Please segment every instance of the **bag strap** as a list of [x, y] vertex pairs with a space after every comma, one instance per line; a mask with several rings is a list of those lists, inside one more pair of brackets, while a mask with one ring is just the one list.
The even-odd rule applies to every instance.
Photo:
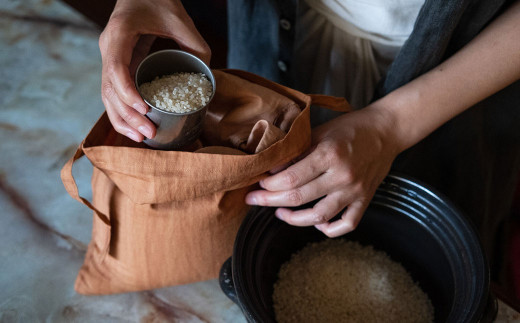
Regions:
[[74, 179], [72, 172], [72, 167], [75, 162], [83, 156], [85, 155], [83, 149], [83, 141], [78, 148], [74, 155], [64, 166], [61, 171], [61, 178], [65, 188], [69, 195], [75, 199], [88, 207], [95, 212], [95, 213], [105, 224], [110, 225], [110, 221], [108, 217], [104, 214], [98, 210], [86, 199], [80, 196], [77, 185]]
[[316, 105], [327, 108], [334, 111], [344, 112], [348, 112], [353, 110], [351, 106], [344, 97], [337, 97], [319, 94], [308, 94], [311, 98], [311, 104]]

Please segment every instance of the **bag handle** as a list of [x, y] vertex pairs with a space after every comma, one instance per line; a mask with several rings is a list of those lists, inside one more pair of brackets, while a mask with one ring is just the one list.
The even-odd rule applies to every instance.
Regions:
[[73, 157], [68, 160], [68, 161], [64, 166], [61, 171], [61, 178], [65, 188], [69, 195], [75, 199], [88, 207], [95, 212], [95, 213], [105, 224], [110, 225], [110, 221], [108, 217], [104, 214], [98, 210], [86, 199], [80, 196], [77, 185], [74, 179], [72, 172], [72, 167], [75, 162], [79, 159], [85, 155], [83, 149], [83, 142], [82, 142], [75, 153]]
[[[291, 88], [288, 88], [280, 84], [276, 84], [271, 81], [258, 75], [243, 70], [233, 69], [223, 69], [219, 71], [221, 71], [234, 75], [257, 84], [275, 91], [287, 97], [287, 93], [283, 92], [280, 92], [280, 89], [284, 89], [288, 91], [301, 93]], [[307, 94], [311, 99], [311, 104], [313, 104], [327, 108], [334, 111], [344, 112], [348, 112], [354, 110], [344, 97], [336, 97], [327, 95], [319, 94]], [[276, 88], [272, 87], [274, 83]]]
[[308, 94], [311, 99], [311, 104], [312, 104], [327, 108], [334, 111], [343, 112], [348, 112], [353, 110], [351, 106], [344, 97], [337, 97], [319, 94]]

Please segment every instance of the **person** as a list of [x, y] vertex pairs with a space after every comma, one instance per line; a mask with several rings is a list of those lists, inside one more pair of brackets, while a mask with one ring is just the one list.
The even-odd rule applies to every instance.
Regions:
[[[332, 32], [328, 37], [330, 45], [324, 47], [326, 27], [316, 34], [321, 18], [341, 29], [336, 16], [325, 14], [346, 9], [340, 0], [301, 1], [298, 12], [295, 0], [255, 2], [228, 0], [229, 66], [248, 70], [300, 90], [326, 92], [333, 95], [344, 95], [358, 105], [354, 111], [340, 115], [327, 115], [313, 130], [312, 149], [288, 167], [278, 170], [260, 182], [262, 189], [247, 194], [246, 202], [252, 205], [277, 207], [275, 216], [292, 225], [315, 227], [329, 237], [337, 237], [355, 229], [378, 186], [391, 170], [400, 170], [436, 187], [465, 211], [474, 222], [481, 236], [486, 253], [492, 257], [510, 205], [520, 170], [520, 91], [519, 87], [520, 71], [520, 1], [479, 1], [419, 2], [409, 13], [414, 18], [402, 30], [409, 30], [383, 46], [374, 38], [359, 58], [369, 55], [383, 57], [371, 62], [372, 69], [362, 69], [353, 72], [361, 81], [337, 67], [350, 59], [337, 49], [338, 41], [353, 36]], [[116, 131], [136, 141], [155, 136], [155, 127], [144, 115], [148, 109], [135, 89], [132, 79], [137, 63], [146, 55], [155, 37], [172, 38], [183, 49], [193, 53], [209, 64], [211, 51], [179, 0], [140, 1], [136, 0], [119, 0], [99, 41], [102, 58], [102, 97], [108, 115]], [[320, 199], [314, 206], [298, 210], [290, 209]], [[358, 44], [360, 36], [354, 33], [353, 44]], [[349, 68], [356, 68], [357, 62], [344, 64]], [[361, 30], [355, 21], [346, 23]], [[350, 87], [347, 91], [337, 90], [337, 81], [341, 88]], [[311, 62], [326, 57], [318, 65]], [[342, 215], [330, 221], [337, 213]], [[370, 20], [371, 12], [364, 16]]]

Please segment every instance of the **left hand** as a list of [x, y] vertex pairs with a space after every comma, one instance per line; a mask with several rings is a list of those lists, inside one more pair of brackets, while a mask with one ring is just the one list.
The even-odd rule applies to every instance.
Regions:
[[[246, 196], [246, 204], [279, 207], [275, 212], [276, 216], [289, 224], [297, 226], [314, 226], [329, 237], [340, 236], [355, 229], [374, 194], [376, 189], [388, 173], [392, 162], [400, 151], [399, 144], [392, 137], [392, 125], [377, 108], [367, 107], [363, 109], [345, 114], [314, 129], [312, 135], [313, 145], [309, 152], [298, 161], [285, 169], [261, 181], [260, 186], [265, 189], [251, 192]], [[299, 210], [292, 210], [286, 207], [299, 206], [322, 197], [324, 197], [311, 208]], [[346, 207], [339, 220], [328, 222]]]

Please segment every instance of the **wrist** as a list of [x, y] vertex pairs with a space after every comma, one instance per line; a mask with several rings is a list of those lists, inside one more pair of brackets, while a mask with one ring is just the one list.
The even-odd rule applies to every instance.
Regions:
[[440, 69], [434, 69], [409, 83], [393, 91], [370, 105], [370, 108], [378, 111], [386, 121], [388, 129], [388, 136], [395, 141], [401, 152], [416, 144], [427, 136], [440, 126], [462, 111], [464, 106], [456, 97], [458, 91], [450, 90], [447, 85], [445, 73]]
[[398, 98], [390, 94], [374, 102], [362, 110], [370, 113], [373, 124], [378, 130], [384, 143], [387, 147], [391, 147], [395, 156], [415, 144], [417, 142], [411, 137], [416, 137], [413, 134], [413, 130], [409, 125], [407, 121], [400, 112], [400, 104]]

